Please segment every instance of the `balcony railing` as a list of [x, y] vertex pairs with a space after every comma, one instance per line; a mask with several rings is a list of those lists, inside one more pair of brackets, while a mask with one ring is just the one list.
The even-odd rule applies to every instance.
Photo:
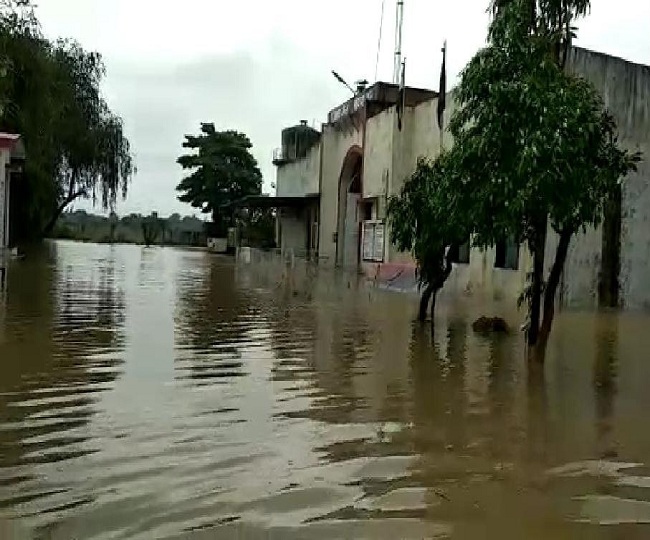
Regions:
[[286, 163], [293, 162], [299, 159], [295, 148], [291, 147], [287, 149], [281, 147], [274, 149], [273, 154], [273, 164], [277, 165], [281, 165]]
[[273, 151], [273, 164], [278, 165], [285, 163], [289, 161], [287, 154], [284, 149], [280, 147], [281, 148], [275, 148]]

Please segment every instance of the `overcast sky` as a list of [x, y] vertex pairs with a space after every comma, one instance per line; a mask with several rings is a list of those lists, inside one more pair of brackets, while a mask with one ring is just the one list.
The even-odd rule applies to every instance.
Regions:
[[[176, 200], [175, 187], [183, 174], [176, 162], [185, 133], [197, 133], [200, 121], [214, 122], [218, 129], [236, 129], [248, 134], [265, 180], [264, 189], [268, 192], [276, 174], [270, 158], [274, 147], [279, 146], [281, 129], [305, 119], [319, 127], [330, 109], [347, 99], [350, 93], [329, 74], [333, 68], [350, 82], [362, 78], [374, 81], [382, 0], [183, 0], [39, 0], [38, 14], [48, 37], [74, 37], [86, 48], [103, 53], [108, 72], [103, 89], [112, 108], [124, 118], [126, 130], [133, 146], [139, 171], [131, 186], [127, 200], [119, 204], [118, 213], [159, 211], [163, 216], [176, 211], [186, 215], [196, 210]], [[485, 10], [488, 0], [405, 0], [404, 53], [407, 59], [407, 84], [437, 89], [443, 39], [448, 40], [448, 71], [452, 81], [477, 49], [484, 43], [488, 19]], [[592, 15], [579, 23], [579, 45], [650, 65], [649, 0], [592, 0]], [[384, 24], [377, 79], [391, 81], [394, 44], [395, 0], [385, 0]]]

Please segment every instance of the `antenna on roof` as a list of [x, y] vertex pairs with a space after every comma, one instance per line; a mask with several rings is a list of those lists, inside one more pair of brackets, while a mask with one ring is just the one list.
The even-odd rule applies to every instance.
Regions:
[[331, 72], [334, 77], [342, 84], [348, 88], [352, 93], [354, 96], [355, 94], [355, 90], [339, 75], [336, 71], [332, 70]]
[[394, 64], [393, 83], [398, 84], [400, 83], [402, 64], [402, 36], [403, 24], [404, 0], [397, 0], [396, 26], [395, 41], [395, 53]]

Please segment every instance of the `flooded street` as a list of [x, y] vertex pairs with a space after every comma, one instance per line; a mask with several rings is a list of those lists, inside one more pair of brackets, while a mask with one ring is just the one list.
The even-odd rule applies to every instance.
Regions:
[[470, 323], [484, 310], [470, 304], [451, 309], [442, 301], [435, 335], [412, 322], [417, 302], [410, 296], [360, 287], [331, 275], [313, 276], [313, 288], [290, 287], [248, 267], [236, 267], [232, 260], [197, 251], [60, 242], [11, 267], [5, 299], [0, 301], [0, 538], [82, 539], [217, 538], [361, 538], [650, 539], [650, 318], [645, 315], [560, 314], [549, 348], [545, 380], [526, 376], [521, 335], [487, 338], [473, 334]]

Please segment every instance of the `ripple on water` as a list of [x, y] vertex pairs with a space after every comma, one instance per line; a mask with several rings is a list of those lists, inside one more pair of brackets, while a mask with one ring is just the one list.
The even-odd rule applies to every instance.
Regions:
[[[339, 281], [323, 267], [319, 275], [297, 274], [293, 286], [281, 278], [285, 268], [236, 268], [230, 260], [195, 251], [129, 246], [98, 246], [57, 242], [43, 260], [27, 258], [14, 276], [0, 325], [0, 516], [10, 515], [31, 536], [54, 539], [267, 537], [290, 538], [606, 538], [610, 531], [643, 535], [648, 529], [650, 438], [644, 422], [650, 401], [643, 382], [650, 378], [649, 364], [639, 361], [639, 349], [648, 350], [647, 319], [600, 323], [581, 315], [560, 313], [544, 385], [535, 386], [526, 375], [519, 337], [477, 338], [470, 329], [473, 317], [486, 306], [451, 309], [442, 295], [435, 331], [411, 323], [414, 298], [360, 288], [351, 277]], [[611, 454], [615, 447], [617, 460], [590, 459]]]

